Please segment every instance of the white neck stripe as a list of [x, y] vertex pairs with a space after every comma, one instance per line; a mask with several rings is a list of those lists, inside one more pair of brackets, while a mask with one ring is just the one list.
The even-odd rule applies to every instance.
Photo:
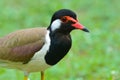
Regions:
[[51, 25], [51, 30], [54, 31], [59, 28], [60, 28], [61, 24], [61, 20], [60, 19], [56, 19], [58, 20], [53, 21]]

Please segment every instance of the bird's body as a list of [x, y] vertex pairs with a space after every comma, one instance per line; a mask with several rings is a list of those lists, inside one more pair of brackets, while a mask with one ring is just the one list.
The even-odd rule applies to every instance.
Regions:
[[[33, 72], [44, 71], [44, 70], [52, 65], [56, 64], [57, 62], [63, 58], [70, 48], [71, 46], [71, 40], [70, 35], [62, 35], [61, 33], [55, 34], [51, 34], [54, 35], [54, 36], [50, 38], [50, 36], [49, 31], [45, 28], [30, 28], [32, 29], [28, 29], [17, 31], [6, 36], [0, 39], [0, 66], [6, 67], [9, 68], [14, 68], [29, 72]], [[35, 33], [30, 33], [33, 31]], [[21, 45], [21, 42], [25, 42], [23, 43]], [[43, 35], [38, 35], [41, 34]], [[30, 37], [33, 36], [35, 37]], [[52, 44], [51, 46], [49, 45]], [[65, 54], [60, 54], [63, 53]], [[45, 34], [46, 32], [46, 36]], [[39, 45], [40, 44], [42, 45]]]
[[[80, 24], [78, 22], [76, 19], [76, 17], [75, 13], [70, 10], [64, 9], [63, 9], [56, 12], [55, 13], [52, 17], [51, 22], [48, 28], [34, 28], [21, 30], [11, 33], [6, 36], [2, 38], [0, 38], [0, 66], [8, 68], [18, 69], [23, 71], [28, 74], [32, 72], [42, 72], [42, 77], [43, 75], [43, 73], [46, 69], [56, 64], [67, 54], [71, 47], [72, 43], [70, 32], [75, 29], [80, 29], [87, 32], [89, 31]], [[25, 74], [25, 76], [29, 76], [27, 75]], [[43, 77], [41, 79], [43, 80]], [[27, 78], [24, 79], [27, 80]]]

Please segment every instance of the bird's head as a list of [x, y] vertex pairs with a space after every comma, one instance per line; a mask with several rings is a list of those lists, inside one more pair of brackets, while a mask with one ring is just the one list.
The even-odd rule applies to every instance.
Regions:
[[76, 14], [72, 11], [67, 9], [62, 9], [60, 10], [55, 12], [52, 17], [50, 25], [48, 28], [49, 29], [54, 32], [55, 31], [61, 31], [63, 33], [69, 33], [73, 30], [75, 29], [79, 29], [85, 31], [85, 32], [89, 32], [90, 31], [83, 26], [83, 25], [78, 22]]

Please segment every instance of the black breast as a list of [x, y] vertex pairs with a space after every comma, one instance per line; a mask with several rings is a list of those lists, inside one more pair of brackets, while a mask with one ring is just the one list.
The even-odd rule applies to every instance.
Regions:
[[56, 64], [58, 62], [67, 54], [71, 47], [71, 39], [70, 35], [54, 34], [56, 35], [53, 36], [52, 34], [51, 39], [51, 44], [49, 50], [46, 55], [45, 58], [47, 64], [52, 65]]

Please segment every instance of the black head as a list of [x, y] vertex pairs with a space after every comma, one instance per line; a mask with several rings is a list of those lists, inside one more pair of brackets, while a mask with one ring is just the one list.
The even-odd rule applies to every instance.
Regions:
[[52, 17], [51, 22], [52, 22], [57, 19], [59, 19], [64, 16], [69, 16], [75, 19], [76, 19], [76, 15], [73, 11], [66, 9], [62, 9], [60, 10], [55, 12]]
[[63, 9], [56, 11], [53, 15], [51, 21], [50, 26], [47, 28], [54, 32], [55, 31], [57, 30], [58, 31], [66, 33], [70, 33], [73, 29], [80, 29], [84, 31], [89, 32], [85, 27], [78, 22], [76, 14], [72, 11], [68, 9]]

